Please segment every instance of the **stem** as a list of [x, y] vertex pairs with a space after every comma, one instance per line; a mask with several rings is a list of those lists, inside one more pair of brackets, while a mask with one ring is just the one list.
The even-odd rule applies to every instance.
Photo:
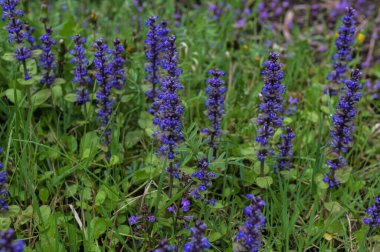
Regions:
[[264, 161], [265, 160], [261, 161], [260, 170], [260, 177], [263, 177], [265, 175], [264, 170]]

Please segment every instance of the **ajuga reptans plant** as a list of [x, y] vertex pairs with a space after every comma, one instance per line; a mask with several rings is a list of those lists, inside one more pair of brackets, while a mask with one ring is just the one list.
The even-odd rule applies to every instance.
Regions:
[[361, 96], [360, 90], [362, 89], [362, 85], [358, 82], [361, 75], [360, 71], [357, 69], [352, 71], [350, 80], [345, 80], [345, 92], [340, 99], [332, 120], [332, 124], [330, 132], [331, 141], [329, 144], [331, 148], [331, 152], [326, 162], [330, 169], [329, 173], [325, 174], [323, 181], [328, 184], [330, 188], [337, 187], [341, 183], [336, 175], [336, 171], [344, 168], [347, 164], [344, 154], [348, 151], [348, 148], [353, 139], [352, 134], [355, 128], [354, 123], [354, 119], [357, 112], [357, 104]]
[[375, 203], [367, 209], [366, 213], [369, 215], [368, 217], [364, 218], [363, 222], [371, 228], [369, 229], [373, 229], [379, 226], [380, 226], [380, 201], [379, 197], [375, 197]]
[[40, 38], [41, 44], [42, 42], [42, 52], [40, 56], [40, 61], [39, 65], [42, 66], [42, 77], [40, 81], [41, 84], [46, 86], [49, 87], [53, 84], [56, 77], [54, 71], [56, 67], [55, 62], [55, 57], [53, 52], [52, 49], [56, 44], [56, 40], [52, 39], [52, 37], [53, 31], [51, 27], [45, 27], [45, 34], [43, 34]]
[[111, 92], [112, 86], [110, 79], [112, 70], [108, 61], [109, 56], [108, 54], [109, 50], [107, 44], [104, 43], [102, 39], [98, 39], [93, 46], [97, 50], [95, 53], [94, 65], [96, 69], [95, 77], [99, 88], [96, 94], [96, 96], [98, 103], [98, 119], [100, 123], [100, 127], [101, 139], [104, 147], [107, 147], [110, 143], [111, 131], [109, 123], [112, 112], [113, 104], [113, 100]]
[[244, 226], [241, 227], [235, 239], [244, 249], [240, 251], [245, 251], [258, 252], [262, 244], [262, 231], [265, 226], [266, 218], [262, 214], [262, 208], [266, 205], [264, 201], [259, 197], [251, 194], [246, 194], [247, 198], [251, 200], [251, 204], [244, 208], [245, 218]]
[[78, 34], [72, 38], [75, 45], [73, 50], [69, 52], [74, 56], [70, 63], [74, 63], [74, 75], [73, 82], [77, 84], [77, 104], [80, 105], [84, 104], [90, 100], [88, 88], [92, 81], [88, 74], [88, 68], [89, 62], [86, 57], [86, 51], [84, 45], [86, 42], [86, 38], [82, 37]]
[[347, 64], [352, 60], [351, 51], [352, 44], [354, 43], [354, 37], [356, 29], [356, 22], [355, 20], [356, 12], [353, 8], [349, 7], [346, 14], [343, 18], [343, 22], [339, 28], [339, 35], [335, 43], [337, 50], [336, 54], [333, 57], [333, 71], [328, 75], [327, 80], [330, 81], [330, 84], [326, 86], [324, 92], [328, 95], [333, 96], [337, 95], [339, 90], [345, 79], [345, 74], [347, 71]]
[[293, 145], [292, 143], [295, 136], [292, 129], [288, 126], [285, 127], [285, 131], [282, 135], [281, 133], [280, 139], [281, 143], [277, 145], [280, 152], [280, 155], [277, 162], [278, 164], [278, 169], [281, 170], [289, 170], [293, 156]]
[[207, 79], [208, 86], [206, 90], [206, 93], [208, 97], [206, 101], [207, 113], [208, 117], [211, 122], [211, 126], [202, 130], [202, 132], [208, 134], [208, 140], [209, 145], [213, 150], [213, 156], [218, 148], [218, 138], [222, 135], [221, 126], [221, 121], [224, 114], [224, 102], [225, 98], [224, 97], [226, 90], [224, 86], [224, 82], [221, 78], [224, 74], [224, 72], [218, 69], [212, 69], [207, 72], [213, 76]]
[[264, 164], [266, 157], [273, 154], [273, 149], [269, 141], [273, 136], [277, 128], [281, 127], [284, 119], [282, 115], [283, 111], [282, 103], [283, 101], [283, 94], [285, 91], [285, 87], [281, 82], [283, 78], [284, 74], [281, 63], [279, 63], [279, 55], [276, 51], [269, 54], [269, 59], [264, 64], [264, 70], [262, 73], [265, 77], [264, 85], [261, 92], [261, 103], [259, 108], [260, 112], [257, 120], [258, 128], [258, 134], [256, 141], [260, 144], [260, 148], [258, 151], [258, 158], [261, 163], [261, 175], [263, 175], [264, 168]]
[[210, 248], [211, 246], [207, 237], [204, 236], [207, 226], [202, 221], [198, 220], [197, 220], [194, 227], [190, 228], [191, 236], [191, 241], [186, 243], [183, 249], [184, 252], [200, 252]]
[[30, 36], [28, 32], [25, 32], [23, 28], [25, 27], [24, 22], [20, 20], [24, 15], [23, 11], [17, 8], [18, 3], [19, 5], [19, 0], [0, 0], [0, 4], [3, 8], [2, 21], [8, 20], [7, 27], [6, 27], [9, 34], [8, 42], [14, 42], [16, 45], [15, 58], [22, 63], [23, 68], [24, 72], [24, 79], [27, 80], [31, 79], [31, 76], [29, 74], [29, 70], [26, 63], [27, 59], [32, 58], [33, 54], [30, 48], [26, 47], [23, 41], [28, 41]]
[[16, 235], [14, 230], [12, 229], [7, 229], [9, 230], [1, 231], [0, 232], [0, 251], [3, 252], [20, 252], [24, 251], [24, 245], [25, 245], [24, 241], [20, 240], [16, 240]]
[[167, 48], [165, 44], [169, 33], [170, 32], [167, 28], [167, 23], [164, 19], [160, 24], [156, 24], [158, 17], [156, 16], [150, 18], [146, 21], [146, 25], [149, 29], [145, 42], [146, 46], [146, 57], [147, 63], [145, 68], [147, 73], [146, 80], [152, 85], [152, 89], [146, 92], [146, 96], [148, 100], [153, 101], [156, 99], [159, 89], [158, 85], [160, 82], [160, 68], [162, 67], [163, 59], [163, 55]]
[[117, 90], [121, 90], [126, 81], [124, 65], [125, 65], [125, 59], [123, 58], [123, 54], [125, 50], [121, 43], [119, 39], [115, 38], [113, 42], [114, 46], [114, 50], [111, 50], [112, 56], [111, 68], [112, 72], [112, 78], [111, 83], [113, 87]]
[[174, 177], [178, 178], [178, 165], [174, 164], [173, 160], [177, 154], [176, 149], [178, 143], [183, 141], [182, 126], [183, 107], [181, 103], [181, 99], [178, 93], [183, 87], [179, 81], [179, 77], [182, 72], [182, 69], [178, 68], [178, 52], [175, 43], [176, 39], [174, 35], [171, 35], [165, 43], [166, 49], [166, 54], [163, 61], [163, 68], [168, 72], [163, 78], [161, 84], [162, 87], [156, 101], [151, 106], [157, 111], [153, 120], [154, 124], [159, 126], [159, 130], [153, 134], [160, 140], [161, 146], [158, 151], [158, 155], [166, 155], [170, 162], [168, 172]]

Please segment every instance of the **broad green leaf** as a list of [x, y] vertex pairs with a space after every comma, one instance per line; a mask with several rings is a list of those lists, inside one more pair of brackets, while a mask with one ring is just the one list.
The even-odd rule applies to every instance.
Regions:
[[48, 100], [51, 95], [51, 90], [49, 89], [44, 89], [39, 91], [32, 96], [32, 106], [38, 106], [42, 104], [46, 101]]
[[270, 186], [273, 182], [273, 178], [269, 176], [264, 176], [266, 177], [257, 177], [256, 180], [257, 185], [261, 188], [269, 188]]
[[64, 98], [66, 101], [71, 102], [73, 103], [77, 101], [77, 94], [73, 93], [69, 93], [71, 94], [66, 94]]
[[[5, 92], [5, 96], [13, 103], [15, 103], [16, 98], [15, 97], [15, 90], [13, 89], [7, 89]], [[20, 102], [20, 101], [23, 97], [22, 92], [20, 90], [16, 90], [16, 93], [18, 102]]]

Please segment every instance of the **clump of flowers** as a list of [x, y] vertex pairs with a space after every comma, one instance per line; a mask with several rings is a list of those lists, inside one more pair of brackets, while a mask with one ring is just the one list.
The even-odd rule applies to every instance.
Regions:
[[168, 35], [170, 31], [167, 27], [167, 23], [164, 19], [160, 24], [155, 23], [159, 17], [155, 16], [150, 18], [146, 21], [146, 25], [149, 29], [145, 42], [146, 46], [146, 56], [147, 64], [145, 68], [147, 73], [146, 80], [152, 84], [152, 89], [146, 92], [146, 96], [148, 100], [152, 101], [156, 98], [159, 91], [158, 85], [160, 82], [160, 69], [163, 63], [163, 54], [166, 49], [165, 41], [166, 42]]
[[369, 215], [368, 217], [364, 218], [363, 223], [369, 226], [370, 226], [371, 229], [380, 226], [380, 201], [379, 197], [375, 197], [375, 203], [367, 209], [366, 213]]
[[208, 3], [208, 10], [211, 16], [215, 21], [220, 19], [224, 13], [231, 9], [231, 5], [229, 4], [226, 5], [225, 3], [221, 2], [219, 3]]
[[100, 39], [95, 42], [93, 46], [97, 51], [95, 53], [95, 58], [93, 62], [97, 72], [94, 75], [99, 86], [98, 93], [97, 91], [96, 96], [98, 103], [98, 109], [97, 111], [100, 124], [100, 129], [102, 136], [102, 141], [105, 146], [109, 146], [110, 142], [111, 129], [109, 127], [110, 118], [112, 113], [113, 103], [113, 99], [111, 94], [112, 84], [110, 81], [111, 74], [112, 74], [108, 60], [108, 46]]
[[279, 58], [279, 54], [276, 52], [269, 54], [269, 60], [264, 63], [265, 70], [262, 73], [265, 77], [264, 85], [261, 92], [261, 96], [260, 113], [257, 122], [259, 127], [256, 141], [261, 144], [258, 154], [258, 158], [261, 163], [263, 173], [265, 157], [273, 154], [273, 149], [270, 145], [269, 141], [273, 136], [277, 128], [281, 127], [284, 119], [281, 115], [283, 112], [282, 101], [283, 103], [283, 94], [285, 91], [285, 86], [281, 82], [283, 78], [284, 74], [281, 63], [278, 62]]
[[193, 198], [197, 200], [201, 199], [206, 200], [207, 205], [208, 204], [215, 205], [215, 200], [207, 200], [204, 195], [202, 199], [202, 194], [207, 191], [207, 189], [211, 186], [212, 182], [212, 181], [217, 176], [213, 172], [208, 170], [209, 164], [209, 163], [206, 158], [202, 158], [198, 160], [198, 170], [194, 172], [193, 171], [192, 177], [198, 180], [199, 182], [197, 186], [198, 187], [194, 187], [190, 188], [189, 193]]
[[354, 42], [354, 37], [356, 29], [356, 20], [355, 22], [356, 11], [351, 7], [347, 9], [347, 13], [343, 18], [343, 22], [339, 29], [339, 35], [335, 43], [337, 49], [337, 53], [333, 57], [333, 71], [328, 75], [327, 80], [330, 81], [330, 84], [326, 86], [324, 92], [330, 96], [334, 96], [338, 94], [338, 91], [345, 78], [344, 76], [348, 69], [347, 64], [352, 60], [351, 53], [351, 47]]
[[[8, 175], [6, 171], [4, 170], [4, 166], [2, 162], [0, 160], [0, 212], [7, 211], [9, 210], [6, 200], [7, 195], [8, 197], [8, 192], [6, 189], [6, 184], [8, 180]], [[3, 150], [0, 146], [0, 154], [4, 153], [3, 152]]]
[[210, 248], [211, 246], [207, 237], [204, 237], [205, 232], [207, 227], [202, 221], [198, 220], [196, 220], [195, 225], [194, 227], [190, 228], [191, 236], [191, 241], [186, 243], [183, 249], [184, 252], [200, 252]]
[[150, 212], [147, 205], [143, 204], [140, 210], [140, 215], [138, 216], [131, 216], [128, 218], [130, 226], [136, 231], [147, 231], [148, 224], [150, 223], [154, 223], [156, 220], [155, 216], [152, 214]]
[[156, 101], [152, 104], [152, 108], [157, 111], [153, 120], [154, 124], [159, 126], [159, 130], [153, 134], [158, 138], [162, 145], [158, 151], [158, 155], [166, 155], [169, 160], [171, 161], [169, 165], [168, 171], [173, 177], [178, 177], [178, 166], [173, 163], [173, 160], [177, 153], [175, 149], [179, 142], [183, 141], [182, 126], [183, 107], [181, 103], [181, 98], [178, 94], [178, 90], [184, 89], [183, 88], [179, 81], [179, 77], [182, 72], [182, 69], [178, 68], [178, 53], [175, 44], [176, 37], [173, 35], [168, 38], [165, 44], [167, 52], [164, 58], [163, 64], [162, 66], [167, 72], [161, 83], [162, 88], [158, 96]]
[[214, 156], [218, 147], [218, 143], [217, 138], [222, 135], [221, 126], [221, 121], [224, 114], [224, 104], [226, 88], [224, 86], [224, 82], [221, 77], [226, 74], [222, 71], [216, 68], [215, 70], [211, 69], [207, 73], [213, 76], [207, 79], [208, 86], [206, 90], [207, 97], [206, 104], [208, 117], [211, 122], [211, 127], [201, 130], [208, 135], [208, 141], [209, 145], [213, 150]]
[[116, 38], [113, 42], [114, 46], [114, 48], [111, 52], [113, 57], [112, 60], [111, 66], [112, 74], [112, 78], [111, 83], [113, 87], [117, 90], [121, 90], [126, 81], [124, 66], [125, 64], [125, 60], [122, 55], [125, 50], [121, 43], [119, 39]]
[[29, 74], [29, 70], [26, 64], [26, 60], [32, 57], [32, 51], [28, 47], [24, 45], [24, 41], [29, 38], [28, 33], [23, 30], [24, 24], [20, 19], [23, 18], [24, 14], [22, 10], [16, 8], [19, 3], [19, 0], [0, 0], [0, 4], [3, 9], [2, 20], [8, 19], [7, 28], [9, 35], [8, 42], [15, 42], [16, 44], [15, 58], [22, 63], [24, 72], [24, 79], [27, 80], [31, 79], [31, 76]]
[[40, 81], [41, 84], [50, 87], [53, 83], [56, 77], [54, 73], [55, 65], [55, 59], [54, 54], [52, 50], [52, 47], [56, 45], [56, 40], [52, 39], [52, 37], [53, 31], [51, 27], [45, 27], [45, 34], [40, 37], [40, 39], [42, 43], [42, 53], [40, 57], [40, 61], [39, 65], [42, 66], [42, 77]]
[[245, 214], [245, 221], [244, 226], [241, 227], [235, 239], [241, 246], [246, 249], [243, 251], [248, 251], [257, 252], [262, 245], [262, 231], [265, 226], [266, 218], [262, 214], [262, 209], [266, 204], [260, 197], [256, 197], [250, 193], [246, 195], [251, 201], [250, 205], [246, 206], [244, 210]]
[[178, 250], [177, 246], [173, 245], [170, 245], [168, 240], [167, 239], [163, 239], [165, 240], [162, 240], [160, 244], [153, 252], [171, 252], [178, 251]]
[[260, 2], [258, 6], [258, 20], [260, 24], [262, 24], [266, 21], [270, 19], [278, 18], [278, 17], [282, 16], [289, 7], [290, 6], [289, 1], [272, 0], [268, 2], [264, 1]]
[[70, 63], [75, 63], [74, 70], [74, 77], [73, 82], [77, 84], [77, 103], [80, 105], [84, 104], [90, 100], [89, 95], [88, 87], [92, 82], [91, 78], [88, 76], [88, 72], [87, 68], [89, 64], [89, 62], [86, 57], [86, 51], [83, 45], [87, 42], [85, 38], [78, 34], [72, 38], [75, 44], [74, 49], [69, 52], [74, 56]]
[[289, 170], [293, 156], [293, 147], [292, 143], [294, 138], [295, 138], [295, 135], [292, 130], [289, 126], [285, 126], [285, 134], [281, 134], [280, 139], [281, 139], [281, 143], [277, 146], [280, 151], [280, 155], [278, 161], [277, 160], [279, 170]]
[[357, 69], [352, 71], [350, 80], [345, 80], [345, 93], [340, 99], [332, 121], [333, 124], [330, 131], [331, 141], [329, 145], [331, 146], [331, 158], [328, 159], [326, 163], [330, 168], [330, 172], [324, 176], [323, 181], [328, 184], [330, 188], [337, 187], [341, 183], [336, 176], [336, 171], [343, 168], [347, 165], [347, 160], [342, 156], [347, 152], [349, 144], [353, 141], [352, 134], [355, 128], [354, 123], [354, 119], [357, 112], [356, 106], [361, 96], [360, 90], [362, 89], [362, 85], [358, 82], [361, 75], [360, 71]]
[[5, 231], [0, 231], [0, 251], [5, 252], [20, 252], [24, 251], [24, 247], [25, 245], [24, 241], [20, 240], [16, 240], [16, 235], [14, 230], [13, 229], [9, 229]]

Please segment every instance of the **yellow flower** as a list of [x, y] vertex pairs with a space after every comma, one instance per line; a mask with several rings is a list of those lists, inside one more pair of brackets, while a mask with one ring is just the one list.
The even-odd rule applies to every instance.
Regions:
[[357, 40], [359, 45], [362, 45], [365, 39], [365, 35], [363, 33], [359, 33], [357, 36]]

